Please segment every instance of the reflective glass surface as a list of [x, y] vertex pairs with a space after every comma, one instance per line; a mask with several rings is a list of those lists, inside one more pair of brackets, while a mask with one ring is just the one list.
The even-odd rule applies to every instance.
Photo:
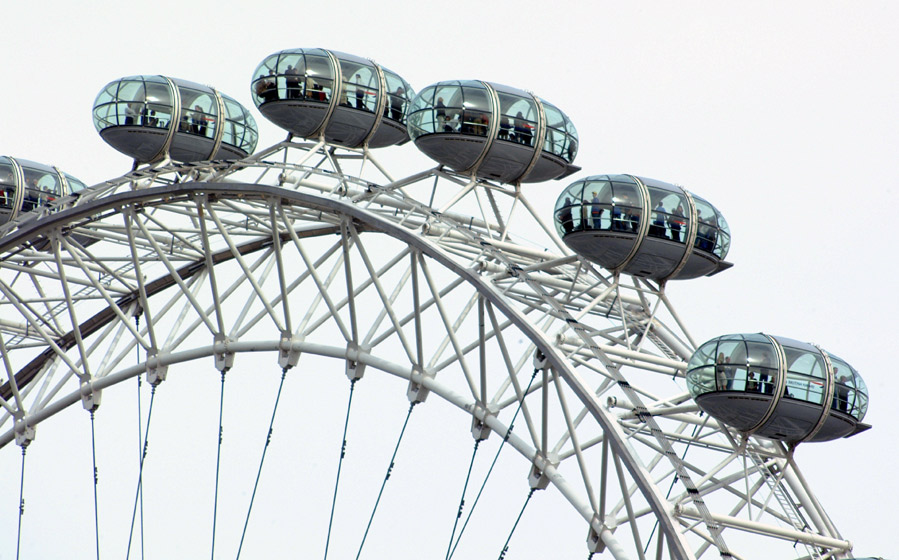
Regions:
[[166, 128], [170, 125], [172, 117], [173, 97], [170, 85], [162, 76], [132, 76], [108, 84], [100, 93], [94, 103], [93, 115], [95, 128], [99, 131], [112, 126], [136, 126]]
[[11, 161], [7, 157], [0, 156], [0, 211], [6, 214], [12, 211], [15, 200], [16, 184], [15, 172]]
[[[335, 70], [326, 51], [319, 49], [292, 49], [273, 54], [265, 59], [255, 71], [251, 86], [254, 102], [258, 106], [271, 101], [290, 99], [300, 99], [314, 102], [329, 103], [334, 89]], [[354, 84], [343, 89], [353, 98], [356, 93], [355, 73], [347, 79]], [[363, 93], [362, 101], [364, 106], [366, 86], [360, 76], [359, 91]]]
[[636, 183], [632, 177], [624, 175], [602, 175], [590, 177], [575, 183], [565, 190], [556, 202], [555, 221], [558, 232], [563, 236], [576, 231], [591, 230], [608, 230], [637, 233], [642, 213], [642, 203]]
[[775, 345], [765, 336], [758, 334], [732, 334], [715, 338], [701, 345], [689, 360], [686, 376], [688, 388], [694, 397], [717, 391], [741, 391], [772, 395], [780, 374], [786, 375], [781, 403], [791, 400], [802, 401], [848, 414], [861, 422], [867, 410], [868, 391], [858, 372], [842, 359], [828, 354], [832, 365], [834, 390], [831, 403], [824, 403], [828, 375], [824, 357], [820, 350], [812, 345], [779, 337], [774, 337], [783, 352], [786, 362], [786, 372], [780, 372]]
[[222, 94], [225, 110], [225, 125], [222, 142], [236, 147], [248, 153], [252, 153], [255, 149], [258, 139], [258, 129], [254, 118], [247, 109], [230, 97]]
[[728, 254], [730, 243], [730, 233], [728, 225], [721, 214], [713, 206], [703, 199], [694, 195], [693, 199], [697, 210], [698, 228], [694, 246], [698, 249], [714, 254], [722, 259]]
[[570, 163], [574, 162], [578, 147], [578, 137], [573, 124], [568, 117], [552, 104], [543, 101], [547, 129], [543, 150], [561, 157]]
[[414, 92], [409, 84], [397, 74], [387, 69], [382, 67], [385, 76], [388, 98], [388, 102], [384, 110], [384, 116], [393, 120], [404, 124], [406, 121], [406, 111], [409, 105], [410, 101], [414, 96]]

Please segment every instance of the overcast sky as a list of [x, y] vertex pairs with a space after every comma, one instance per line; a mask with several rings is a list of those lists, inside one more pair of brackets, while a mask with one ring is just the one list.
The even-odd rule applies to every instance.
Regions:
[[[896, 411], [889, 398], [899, 390], [889, 353], [896, 347], [896, 226], [899, 197], [895, 168], [899, 147], [899, 5], [892, 2], [472, 2], [258, 2], [240, 4], [159, 0], [152, 2], [7, 2], [0, 42], [0, 154], [52, 164], [90, 184], [125, 173], [132, 162], [106, 145], [93, 129], [89, 112], [96, 94], [107, 82], [133, 74], [162, 74], [211, 85], [252, 108], [249, 83], [254, 68], [270, 53], [294, 47], [322, 47], [369, 57], [402, 75], [417, 90], [442, 79], [483, 79], [530, 90], [568, 113], [580, 133], [579, 174], [632, 173], [680, 184], [718, 206], [732, 227], [731, 268], [718, 276], [671, 285], [668, 292], [698, 341], [729, 332], [764, 332], [814, 342], [854, 364], [870, 387], [869, 431], [848, 440], [800, 446], [796, 457], [818, 496], [845, 537], [855, 542], [857, 555], [899, 555], [889, 511], [899, 500], [895, 471]], [[432, 165], [410, 144], [396, 149], [400, 176]], [[569, 180], [527, 186], [530, 196], [550, 207]], [[286, 135], [253, 110], [261, 129], [260, 147], [273, 144]]]

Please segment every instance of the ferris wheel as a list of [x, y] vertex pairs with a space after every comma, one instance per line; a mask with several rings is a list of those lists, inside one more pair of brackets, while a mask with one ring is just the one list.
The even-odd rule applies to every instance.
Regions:
[[[286, 140], [259, 151], [253, 115], [235, 100], [207, 86], [161, 76], [131, 76], [106, 85], [94, 105], [94, 122], [104, 140], [136, 160], [132, 172], [90, 187], [55, 168], [15, 158], [0, 158], [0, 355], [0, 450], [4, 475], [2, 554], [24, 558], [50, 557], [62, 549], [68, 557], [258, 557], [280, 553], [338, 558], [489, 557], [710, 558], [849, 558], [852, 550], [806, 482], [792, 452], [799, 443], [831, 440], [863, 432], [868, 390], [851, 364], [811, 344], [768, 334], [724, 334], [709, 341], [695, 340], [666, 294], [666, 283], [725, 272], [731, 234], [721, 211], [684, 188], [634, 175], [592, 175], [564, 186], [554, 209], [537, 207], [528, 196], [528, 183], [564, 178], [576, 172], [577, 132], [565, 113], [532, 93], [484, 81], [446, 81], [415, 91], [399, 75], [366, 59], [322, 49], [293, 49], [268, 56], [257, 68], [250, 88], [260, 113], [289, 132]], [[379, 161], [377, 150], [411, 140], [438, 165], [409, 174], [395, 174]]]

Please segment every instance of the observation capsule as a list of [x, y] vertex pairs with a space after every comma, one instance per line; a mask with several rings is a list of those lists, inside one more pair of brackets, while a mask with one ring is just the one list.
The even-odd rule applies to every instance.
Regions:
[[6, 223], [41, 206], [48, 205], [56, 199], [78, 192], [87, 187], [84, 183], [54, 167], [22, 159], [0, 156], [0, 224]]
[[327, 142], [350, 147], [360, 147], [367, 144], [371, 149], [408, 142], [405, 111], [414, 93], [408, 83], [397, 74], [369, 60], [349, 54], [314, 48], [285, 50], [268, 56], [255, 70], [251, 88], [254, 102], [264, 116], [279, 127], [304, 138], [317, 138], [323, 134]]
[[680, 187], [659, 181], [628, 175], [596, 175], [577, 181], [564, 190], [556, 202], [554, 214], [555, 225], [564, 242], [575, 252], [609, 270], [658, 280], [689, 279], [715, 274], [733, 266], [724, 260], [729, 250], [731, 236], [727, 223], [719, 211], [705, 200]]
[[94, 102], [93, 117], [95, 127], [105, 141], [117, 150], [142, 163], [158, 161], [168, 155], [175, 161], [189, 162], [213, 159], [242, 159], [255, 150], [258, 138], [258, 129], [254, 119], [247, 109], [235, 100], [207, 86], [163, 76], [133, 76], [114, 81], [103, 88]]
[[701, 345], [691, 358], [687, 367], [686, 378], [689, 391], [700, 408], [714, 418], [742, 432], [791, 443], [806, 441], [825, 441], [851, 436], [871, 427], [861, 422], [867, 412], [868, 392], [864, 382], [855, 369], [843, 360], [814, 345], [786, 338], [760, 334], [733, 334], [717, 337]]
[[553, 105], [527, 92], [506, 86], [480, 81], [444, 81], [424, 88], [413, 101], [408, 114], [409, 132], [417, 147], [428, 156], [458, 172], [507, 183], [537, 182], [564, 177], [581, 169], [572, 165], [578, 149], [578, 139], [576, 129], [567, 116]]

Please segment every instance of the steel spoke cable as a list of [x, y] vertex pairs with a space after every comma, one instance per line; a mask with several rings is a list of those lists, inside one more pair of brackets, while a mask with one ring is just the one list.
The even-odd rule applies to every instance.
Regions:
[[501, 452], [504, 446], [511, 434], [514, 427], [514, 423], [522, 407], [524, 397], [528, 394], [539, 370], [536, 367], [528, 384], [525, 390], [507, 429], [503, 439], [500, 444], [486, 475], [481, 485], [470, 510], [455, 542], [446, 560], [451, 559], [460, 541], [477, 505], [495, 466]]
[[412, 412], [417, 402], [412, 402], [409, 408], [403, 425], [391, 458], [384, 480], [383, 480], [370, 517], [356, 556], [356, 560], [360, 558], [362, 550], [384, 491], [387, 482], [395, 465], [395, 460]]
[[331, 509], [324, 553], [324, 559], [327, 559], [328, 552], [332, 528], [338, 490], [339, 486], [342, 463], [346, 453], [346, 439], [352, 403], [355, 384], [358, 379], [352, 379], [349, 394], [341, 450], [332, 500]]
[[464, 499], [470, 479], [474, 462], [481, 440], [475, 440], [473, 451], [465, 481], [463, 487], [462, 494], [455, 519], [452, 532], [450, 537], [445, 558], [449, 558], [449, 557], [459, 520], [462, 515], [465, 501]]
[[[144, 438], [142, 421], [141, 400], [142, 384], [141, 375], [136, 375], [137, 387], [137, 409], [138, 431], [139, 458], [142, 454], [143, 445], [142, 443]], [[144, 507], [142, 489], [139, 485], [138, 494], [138, 498], [140, 510], [140, 531], [141, 553], [141, 559], [144, 559]], [[136, 365], [139, 365], [141, 360], [140, 354], [141, 346], [137, 344], [135, 345], [136, 355]], [[135, 314], [135, 327], [139, 334], [140, 331], [140, 314]]]
[[214, 498], [214, 503], [212, 529], [211, 558], [214, 559], [217, 513], [221, 460], [221, 450], [223, 435], [223, 416], [224, 394], [225, 383], [227, 368], [222, 368], [221, 373], [220, 400], [217, 449]]
[[237, 553], [236, 558], [239, 559], [246, 533], [251, 513], [256, 495], [267, 450], [270, 443], [273, 431], [273, 427], [287, 371], [287, 368], [283, 368], [270, 422], [257, 473], [241, 537]]
[[528, 493], [527, 497], [513, 526], [501, 552], [497, 560], [503, 560], [509, 548], [509, 543], [523, 515], [525, 510], [529, 503], [536, 489], [537, 488], [531, 488]]
[[17, 533], [16, 556], [16, 560], [20, 559], [19, 558], [21, 537], [22, 523], [24, 512], [25, 503], [24, 498], [24, 485], [25, 461], [27, 446], [27, 442], [22, 445], [22, 458], [20, 480], [19, 508]]
[[95, 412], [96, 406], [90, 410], [91, 436], [93, 472], [93, 487], [95, 531], [96, 553], [97, 560], [100, 558], [99, 535], [98, 495], [98, 474], [96, 458], [95, 420]]
[[[135, 496], [126, 555], [126, 560], [130, 557], [131, 546], [132, 542], [137, 512], [137, 507], [142, 495], [142, 480], [143, 470], [148, 450], [148, 440], [157, 385], [151, 385], [151, 393], [146, 426], [141, 453], [139, 466], [138, 481]], [[142, 520], [141, 534], [143, 537], [143, 518]]]

